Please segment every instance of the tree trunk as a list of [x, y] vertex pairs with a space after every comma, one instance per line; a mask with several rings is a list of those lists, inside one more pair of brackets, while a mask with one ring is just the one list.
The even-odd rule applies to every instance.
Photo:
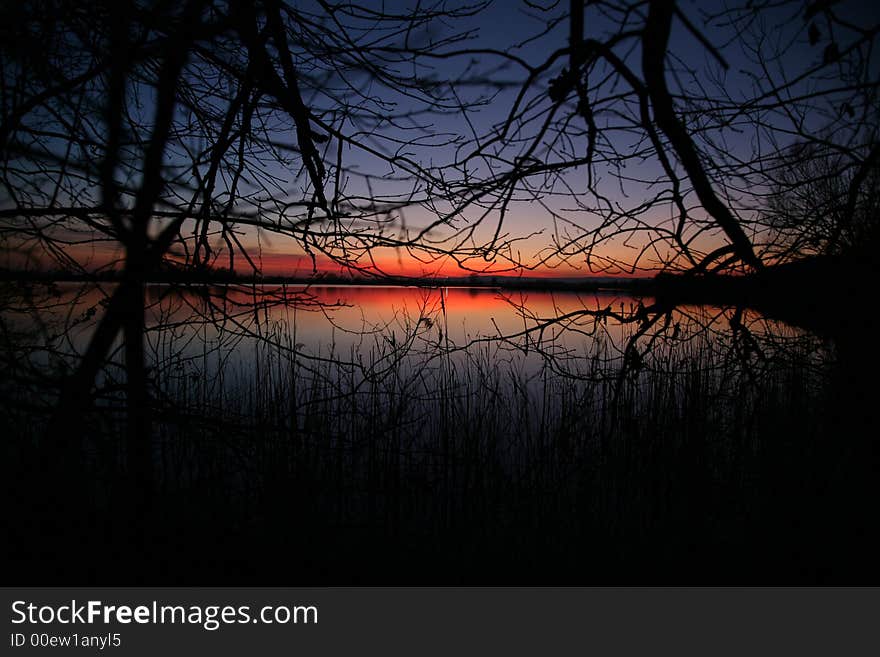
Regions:
[[130, 248], [126, 269], [129, 287], [126, 291], [125, 306], [123, 321], [124, 331], [127, 405], [126, 410], [126, 448], [127, 470], [134, 513], [138, 520], [136, 525], [142, 525], [150, 510], [153, 482], [153, 459], [150, 403], [147, 385], [147, 373], [144, 354], [145, 324], [145, 266], [146, 240], [144, 235], [143, 243]]

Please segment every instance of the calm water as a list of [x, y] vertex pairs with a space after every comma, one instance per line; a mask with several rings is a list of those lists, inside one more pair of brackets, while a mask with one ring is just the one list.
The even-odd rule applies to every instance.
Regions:
[[[362, 369], [405, 364], [423, 366], [442, 357], [459, 364], [475, 353], [530, 374], [549, 366], [558, 372], [581, 373], [591, 358], [619, 366], [628, 345], [642, 325], [630, 319], [653, 300], [612, 291], [592, 293], [524, 292], [478, 288], [431, 289], [410, 287], [351, 286], [319, 287], [199, 287], [187, 291], [159, 285], [149, 287], [147, 350], [153, 366], [213, 378], [222, 373], [234, 373], [239, 380], [249, 375], [266, 358], [285, 358], [315, 369], [328, 362]], [[33, 360], [44, 363], [84, 351], [113, 285], [60, 284], [48, 287], [35, 286], [29, 299], [12, 292], [3, 315], [7, 329], [27, 336]], [[675, 310], [640, 335], [634, 344], [643, 352], [657, 343], [684, 352], [695, 339], [723, 353], [747, 344], [762, 354], [798, 343], [821, 356], [822, 343], [806, 333], [748, 311], [738, 316], [734, 309], [686, 305]]]
[[[390, 572], [444, 572], [444, 581], [484, 581], [487, 571], [506, 583], [553, 573], [552, 581], [657, 581], [677, 572], [702, 583], [727, 573], [742, 583], [763, 572], [765, 581], [823, 581], [824, 572], [850, 572], [876, 561], [870, 517], [877, 484], [871, 458], [874, 434], [863, 430], [867, 393], [850, 381], [855, 358], [816, 336], [747, 311], [704, 306], [680, 307], [653, 322], [633, 321], [652, 300], [617, 294], [517, 293], [497, 290], [352, 287], [173, 288], [155, 285], [149, 289], [147, 346], [155, 488], [162, 501], [157, 560], [189, 551], [196, 569], [232, 535], [246, 568], [287, 569], [299, 578], [320, 563], [331, 581], [356, 581]], [[42, 471], [44, 454], [32, 450], [53, 407], [52, 390], [85, 347], [113, 286], [4, 287], [2, 415], [8, 433], [6, 479], [24, 490]], [[113, 506], [128, 490], [123, 353], [119, 344], [98, 380], [95, 407], [88, 409], [79, 466], [97, 514], [126, 531], [128, 517]], [[29, 555], [37, 548], [25, 534], [17, 539]], [[96, 532], [95, 556], [105, 548]]]
[[[411, 416], [446, 412], [435, 405], [438, 398], [527, 409], [523, 430], [543, 431], [546, 424], [588, 400], [600, 408], [626, 384], [635, 408], [655, 403], [660, 387], [684, 392], [692, 370], [700, 371], [700, 394], [717, 400], [735, 397], [743, 384], [794, 366], [821, 385], [829, 358], [827, 346], [815, 336], [748, 311], [704, 306], [681, 306], [649, 325], [632, 319], [654, 300], [610, 292], [589, 293], [521, 292], [471, 288], [437, 289], [365, 286], [309, 287], [196, 287], [186, 290], [159, 285], [148, 288], [146, 351], [153, 398], [197, 414], [227, 412], [247, 421], [271, 408], [285, 416], [272, 421], [282, 423], [327, 402], [327, 417], [356, 413], [365, 404], [388, 410], [407, 400]], [[10, 360], [31, 365], [30, 379], [59, 381], [85, 349], [113, 286], [71, 285], [27, 288], [30, 298], [12, 295], [3, 314], [6, 337], [13, 336]], [[108, 364], [99, 375], [100, 403], [123, 404], [125, 375], [121, 337]], [[13, 388], [11, 394], [53, 402], [38, 391], [20, 391]], [[724, 416], [742, 409], [718, 411]]]

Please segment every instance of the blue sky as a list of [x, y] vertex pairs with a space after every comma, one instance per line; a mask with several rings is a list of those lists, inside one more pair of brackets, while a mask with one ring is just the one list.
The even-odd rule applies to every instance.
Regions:
[[[433, 39], [460, 31], [472, 31], [471, 40], [439, 50], [472, 49], [476, 52], [427, 62], [421, 73], [430, 79], [454, 84], [443, 88], [444, 98], [477, 103], [466, 112], [450, 110], [413, 119], [413, 131], [388, 130], [384, 135], [398, 141], [404, 133], [414, 140], [399, 151], [449, 180], [463, 179], [463, 153], [474, 151], [474, 138], [487, 139], [506, 119], [526, 74], [522, 67], [504, 57], [475, 51], [494, 49], [507, 52], [537, 67], [568, 41], [567, 3], [546, 3], [551, 8], [544, 13], [522, 2], [493, 2], [474, 17], [463, 19], [432, 32]], [[632, 129], [633, 104], [606, 102], [601, 93], [612, 96], [622, 88], [618, 81], [595, 90], [600, 142], [624, 156], [626, 169], [597, 165], [599, 200], [586, 190], [586, 167], [573, 168], [551, 180], [537, 178], [527, 181], [532, 193], [521, 190], [514, 194], [501, 226], [501, 237], [517, 238], [539, 233], [513, 245], [513, 252], [488, 252], [487, 257], [468, 260], [469, 268], [507, 269], [511, 259], [535, 264], [542, 255], [558, 250], [560, 243], [573, 242], [571, 259], [551, 258], [546, 262], [560, 274], [589, 273], [585, 257], [577, 252], [587, 242], [577, 239], [596, 229], [602, 219], [591, 209], [608, 204], [620, 216], [634, 210], [645, 227], [672, 221], [673, 205], [661, 200], [645, 211], [642, 204], [665, 187], [657, 157], [633, 155], [645, 147], [644, 134]], [[720, 9], [721, 3], [681, 3], [686, 16], [699, 28], [727, 63], [728, 68], [678, 20], [670, 40], [669, 78], [670, 88], [715, 100], [726, 98], [735, 103], [759, 99], [781, 80], [795, 78], [822, 60], [824, 46], [831, 40], [821, 20], [816, 18], [822, 36], [818, 45], [808, 44], [808, 25], [801, 7], [785, 6], [762, 15], [763, 26], [751, 24], [745, 37], [735, 34], [734, 25], [705, 24], [708, 17]], [[793, 119], [777, 108], [760, 113], [761, 123], [741, 122], [700, 135], [706, 154], [719, 160], [747, 159], [795, 140], [786, 124]], [[432, 192], [425, 184], [398, 181], [404, 171], [345, 147], [348, 164], [371, 177], [372, 196], [402, 196], [414, 191], [416, 199]], [[624, 272], [650, 234], [625, 234], [594, 249], [593, 269]], [[536, 104], [520, 131], [507, 134], [528, 141], [534, 134], [552, 104], [547, 95], [548, 84], [568, 61], [562, 56], [530, 88], [523, 102]], [[549, 137], [531, 155], [544, 163], [586, 154], [584, 123], [576, 116], [551, 146]], [[469, 175], [486, 176], [491, 165], [498, 172], [509, 170], [514, 157], [524, 154], [524, 147], [511, 138], [483, 151], [499, 159], [474, 158], [467, 163]], [[459, 207], [442, 198], [431, 204], [415, 204], [400, 211], [399, 232], [412, 231]], [[467, 246], [491, 242], [500, 214], [474, 204], [462, 207], [455, 224], [459, 228], [484, 220]], [[614, 19], [587, 9], [585, 37], [604, 39], [620, 27]], [[857, 3], [843, 3], [834, 10], [861, 26], [876, 22], [878, 9]], [[827, 79], [810, 78], [785, 90], [793, 96], [838, 83], [833, 69]], [[639, 75], [641, 70], [638, 39], [631, 39], [615, 52]], [[650, 271], [671, 254], [668, 246], [644, 255], [638, 264]], [[378, 92], [397, 110], [406, 111], [410, 102], [387, 89]], [[708, 231], [694, 242], [707, 251], [721, 243], [717, 231]], [[728, 199], [733, 205], [742, 204], [744, 218], [754, 207], [754, 200], [745, 195]], [[408, 255], [389, 249], [375, 251], [382, 258], [404, 262]], [[818, 115], [805, 117], [802, 129], [809, 131], [828, 119]], [[367, 137], [364, 142], [388, 152], [392, 147], [383, 138]], [[833, 36], [843, 47], [854, 35], [840, 27]], [[474, 78], [491, 80], [496, 85], [457, 84]], [[467, 143], [464, 147], [436, 146], [453, 138]], [[561, 117], [575, 113], [573, 100], [559, 112]], [[630, 20], [631, 28], [639, 28], [642, 18], [635, 13]], [[352, 178], [347, 189], [357, 191], [362, 183]], [[689, 198], [694, 217], [704, 216]], [[541, 35], [543, 25], [553, 26]], [[460, 165], [446, 169], [451, 161]]]
[[[602, 62], [591, 71], [589, 96], [598, 129], [595, 167], [560, 165], [587, 155], [587, 130], [573, 94], [556, 110], [547, 90], [569, 60], [561, 55], [538, 74], [521, 97], [519, 117], [499, 136], [527, 77], [526, 67], [540, 67], [568, 43], [568, 2], [493, 1], [471, 15], [435, 22], [406, 34], [361, 33], [373, 20], [347, 17], [351, 35], [373, 44], [437, 43], [458, 35], [463, 39], [430, 48], [434, 56], [388, 64], [388, 73], [416, 74], [439, 95], [440, 107], [426, 107], [427, 92], [403, 93], [392, 84], [353, 72], [334, 73], [328, 62], [309, 60], [306, 49], [292, 43], [302, 75], [304, 96], [315, 117], [352, 139], [341, 147], [333, 135], [322, 148], [329, 175], [324, 192], [333, 195], [337, 151], [342, 154], [346, 173], [338, 178], [340, 187], [362, 207], [372, 200], [412, 200], [406, 207], [390, 210], [382, 233], [406, 239], [444, 216], [451, 221], [424, 236], [423, 244], [456, 245], [466, 254], [465, 269], [457, 269], [449, 258], [421, 264], [403, 249], [377, 248], [371, 253], [392, 270], [457, 272], [510, 270], [516, 262], [558, 275], [652, 271], [672, 258], [676, 248], [667, 242], [642, 252], [657, 227], [673, 226], [677, 211], [670, 201], [669, 184], [639, 122], [638, 109], [627, 85]], [[845, 143], [865, 138], [843, 110], [841, 93], [821, 97], [802, 115], [792, 115], [789, 100], [841, 85], [841, 70], [834, 64], [802, 79], [801, 74], [814, 68], [832, 40], [843, 50], [857, 38], [856, 31], [839, 23], [831, 33], [823, 13], [814, 18], [818, 42], [809, 44], [810, 27], [800, 3], [775, 4], [752, 23], [710, 18], [726, 4], [721, 2], [680, 2], [681, 11], [717, 50], [713, 52], [676, 18], [671, 38], [667, 77], [672, 93], [686, 93], [689, 102], [678, 101], [678, 109], [707, 158], [707, 166], [726, 167], [717, 177], [723, 197], [747, 222], [760, 208], [761, 178], [743, 165], [808, 135]], [[272, 158], [256, 166], [253, 173], [275, 178], [271, 192], [261, 192], [259, 212], [272, 219], [274, 201], [302, 200], [306, 182], [297, 156], [288, 152], [287, 164]], [[242, 242], [260, 248], [277, 273], [310, 266], [297, 241], [243, 228]], [[585, 37], [603, 41], [620, 30], [639, 30], [644, 21], [640, 4], [624, 25], [606, 4], [586, 8]], [[687, 234], [704, 253], [722, 242], [691, 194], [685, 199], [692, 220]], [[858, 29], [880, 22], [880, 7], [874, 3], [834, 2], [833, 11]], [[485, 185], [523, 167], [561, 166], [520, 179], [501, 216], [498, 194], [505, 188]], [[266, 107], [260, 114], [278, 144], [297, 145], [288, 117]], [[627, 37], [613, 51], [641, 77], [639, 38]], [[425, 1], [352, 3], [388, 13], [435, 6]], [[183, 142], [173, 147], [165, 161], [185, 177], [189, 171]], [[319, 3], [300, 2], [292, 5], [318, 22], [325, 11]], [[149, 89], [141, 89], [139, 112], [149, 117], [152, 109]], [[369, 154], [366, 149], [406, 157], [393, 162]], [[790, 80], [778, 100], [766, 91]], [[552, 110], [556, 121], [544, 134], [540, 128]], [[439, 4], [455, 10], [478, 6], [450, 2]], [[458, 241], [441, 244], [442, 240], [471, 227]], [[755, 101], [747, 113], [735, 113], [735, 107]], [[877, 53], [867, 53], [873, 60], [873, 80], [877, 80]], [[228, 99], [220, 93], [217, 112], [223, 112]], [[305, 26], [299, 38], [308, 40], [310, 29]], [[710, 123], [704, 110], [714, 105]], [[353, 60], [340, 51], [338, 61]], [[135, 164], [128, 175], [137, 180]], [[364, 252], [360, 264], [371, 264]]]

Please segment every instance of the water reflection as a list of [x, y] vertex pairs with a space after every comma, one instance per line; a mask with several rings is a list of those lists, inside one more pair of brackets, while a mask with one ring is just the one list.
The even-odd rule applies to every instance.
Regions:
[[[301, 577], [308, 562], [324, 569], [316, 582], [405, 581], [406, 567], [424, 573], [426, 559], [438, 581], [502, 582], [522, 581], [522, 563], [538, 564], [532, 574], [544, 583], [606, 581], [708, 581], [698, 573], [723, 573], [723, 581], [739, 581], [756, 567], [781, 574], [783, 581], [823, 581], [822, 572], [852, 572], [835, 545], [856, 535], [871, 536], [861, 502], [871, 499], [870, 444], [854, 437], [859, 391], [841, 378], [840, 344], [743, 309], [699, 306], [658, 309], [653, 300], [616, 294], [515, 293], [490, 290], [353, 287], [178, 288], [156, 286], [149, 289], [149, 389], [154, 411], [152, 452], [157, 472], [154, 534], [158, 567], [164, 550], [192, 556], [187, 567], [211, 569], [200, 561], [216, 540], [233, 541], [240, 568], [279, 570]], [[110, 287], [59, 286], [19, 293], [3, 313], [6, 365], [3, 382], [9, 482], [38, 481], [40, 428], [53, 404], [53, 389], [87, 343]], [[86, 412], [81, 471], [93, 514], [112, 528], [124, 517], [125, 452], [117, 437], [124, 428], [124, 370], [118, 349], [97, 383], [94, 408]], [[15, 540], [34, 547], [21, 532]]]
[[[302, 374], [371, 377], [392, 368], [403, 374], [432, 371], [440, 366], [466, 368], [478, 357], [494, 368], [512, 369], [530, 381], [543, 371], [575, 378], [618, 377], [623, 367], [636, 372], [690, 357], [710, 358], [713, 364], [733, 359], [743, 366], [766, 367], [793, 349], [812, 366], [818, 366], [826, 355], [825, 342], [805, 332], [747, 310], [684, 305], [648, 317], [647, 308], [654, 308], [654, 299], [609, 292], [583, 294], [467, 288], [436, 289], [370, 286], [304, 287], [300, 286], [208, 287], [182, 288], [156, 285], [148, 289], [147, 346], [156, 385], [187, 377], [206, 385], [254, 386], [261, 366], [297, 366]], [[29, 298], [9, 304], [3, 320], [13, 334], [30, 336], [25, 357], [37, 367], [71, 368], [84, 350], [114, 286], [53, 285], [43, 290], [28, 289]], [[125, 374], [111, 364], [104, 372], [114, 380]]]

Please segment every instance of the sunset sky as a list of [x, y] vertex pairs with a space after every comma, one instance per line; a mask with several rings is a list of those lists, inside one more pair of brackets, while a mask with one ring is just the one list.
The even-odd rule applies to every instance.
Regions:
[[[376, 248], [358, 264], [392, 274], [454, 276], [484, 271], [535, 276], [565, 276], [599, 274], [626, 275], [646, 239], [643, 235], [625, 234], [602, 244], [589, 264], [575, 246], [568, 258], [559, 257], [557, 246], [598, 226], [601, 217], [577, 205], [585, 196], [585, 168], [574, 168], [564, 174], [552, 189], [542, 189], [539, 202], [517, 193], [509, 206], [500, 232], [516, 239], [511, 251], [467, 259], [462, 268], [448, 255], [432, 260], [421, 254], [418, 259], [404, 249]], [[754, 42], [737, 38], [731, 27], [705, 32], [730, 66], [723, 71], [709, 50], [676, 20], [670, 44], [670, 84], [693, 90], [698, 83], [709, 95], [742, 101], [760, 97], [773, 76], [796, 75], [822, 59], [822, 48], [809, 45], [806, 22], [796, 6], [780, 7], [774, 17], [786, 32], [772, 33], [774, 40], [760, 47], [780, 51], [780, 58], [769, 63], [755, 59]], [[513, 84], [495, 89], [465, 86], [459, 90], [462, 101], [480, 99], [491, 93], [491, 100], [469, 110], [465, 118], [460, 111], [432, 116], [422, 135], [429, 143], [442, 141], [444, 135], [484, 135], [505, 121], [526, 72], [491, 55], [482, 53], [431, 62], [436, 67], [425, 76], [439, 80], [463, 80], [469, 76]], [[473, 30], [474, 38], [464, 46], [474, 49], [508, 51], [536, 67], [567, 42], [567, 3], [559, 3], [543, 13], [522, 3], [495, 2], [477, 16], [452, 28]], [[629, 159], [623, 172], [597, 166], [603, 200], [622, 209], [637, 207], [664, 187], [646, 182], [664, 177], [659, 162], [654, 157]], [[263, 233], [260, 237], [262, 266], [267, 275], [310, 272], [313, 262], [295, 242]], [[412, 184], [392, 179], [399, 173], [352, 149], [345, 152], [350, 167], [371, 175], [371, 189], [358, 189], [358, 181], [350, 180], [353, 192], [401, 197], [414, 192]], [[730, 156], [748, 158], [762, 149], [766, 137], [757, 126], [736, 126], [723, 137], [723, 147]], [[613, 107], [606, 117], [603, 136], [611, 147], [626, 155], [644, 147], [643, 136], [619, 128]], [[402, 209], [397, 227], [401, 234], [432, 222], [438, 216], [422, 202]], [[869, 24], [880, 18], [880, 7], [846, 1], [835, 8], [838, 13], [852, 17], [859, 24]], [[451, 161], [459, 155], [452, 146], [430, 149], [414, 145], [403, 150], [423, 162]], [[639, 218], [648, 225], [673, 221], [674, 209], [669, 201], [657, 203]], [[649, 251], [640, 259], [636, 275], [651, 274], [671, 255], [662, 245], [657, 253]], [[587, 10], [586, 37], [601, 37], [617, 26]], [[693, 21], [702, 27], [706, 15], [724, 3], [695, 2], [682, 4]], [[491, 210], [475, 235], [488, 243], [500, 214]], [[536, 108], [549, 108], [546, 87], [549, 74], [531, 92]], [[718, 231], [711, 231], [694, 243], [706, 252], [724, 243]], [[769, 111], [764, 120], [785, 135], [788, 116]], [[637, 47], [626, 53], [626, 61], [640, 73], [640, 53]], [[462, 212], [462, 221], [473, 222], [483, 210], [472, 205]], [[318, 254], [315, 261], [319, 270], [338, 271], [339, 267]], [[571, 153], [581, 156], [586, 149], [585, 137], [571, 145]], [[695, 70], [699, 78], [693, 81], [681, 75], [683, 63]], [[692, 197], [689, 210], [695, 218], [707, 216]], [[789, 93], [820, 88], [822, 81], [807, 87], [793, 87]], [[551, 30], [540, 36], [548, 20], [559, 19]], [[511, 265], [511, 260], [522, 262], [532, 269], [519, 270]], [[451, 206], [440, 204], [435, 210], [445, 213]], [[415, 184], [417, 198], [425, 187]], [[837, 34], [842, 43], [851, 35]], [[566, 228], [559, 219], [572, 222]], [[537, 264], [550, 254], [546, 264]]]
[[[603, 220], [592, 208], [602, 205], [647, 227], [674, 222], [674, 209], [668, 197], [648, 201], [668, 187], [656, 156], [632, 156], [645, 148], [645, 137], [632, 129], [632, 106], [606, 105], [598, 119], [604, 151], [627, 157], [624, 170], [601, 164], [595, 168], [601, 200], [587, 193], [585, 168], [571, 168], [550, 181], [528, 179], [530, 189], [516, 191], [499, 228], [500, 212], [472, 203], [456, 207], [435, 197], [431, 188], [401, 168], [346, 143], [339, 151], [347, 171], [340, 183], [347, 196], [368, 204], [370, 199], [412, 200], [389, 214], [390, 222], [380, 231], [403, 241], [448, 212], [453, 216], [457, 231], [483, 219], [467, 241], [455, 241], [462, 258], [389, 247], [359, 248], [356, 242], [347, 254], [356, 267], [394, 275], [451, 276], [479, 273], [542, 276], [649, 274], [674, 258], [673, 249], [663, 244], [640, 255], [647, 234], [623, 232], [596, 247], [588, 263], [584, 254], [588, 236]], [[453, 108], [405, 119], [372, 134], [352, 125], [351, 131], [364, 146], [390, 155], [401, 154], [433, 174], [449, 175], [443, 165], [455, 162], [454, 176], [496, 176], [520, 155], [522, 144], [537, 134], [543, 116], [549, 111], [548, 84], [568, 60], [561, 56], [524, 97], [529, 119], [517, 136], [522, 141], [484, 148], [472, 161], [462, 157], [506, 121], [527, 71], [490, 51], [508, 52], [536, 68], [567, 43], [567, 2], [551, 3], [546, 11], [520, 3], [497, 1], [473, 17], [437, 26], [411, 37], [429, 42], [452, 33], [467, 33], [470, 38], [454, 45], [475, 52], [432, 60], [418, 73], [426, 80], [441, 83], [456, 82], [454, 97], [469, 108], [466, 112]], [[677, 88], [737, 102], [760, 97], [769, 77], [798, 74], [822, 58], [822, 49], [809, 45], [805, 20], [789, 6], [775, 10], [775, 18], [787, 31], [772, 34], [775, 42], [761, 45], [782, 53], [777, 61], [756, 59], [751, 42], [738, 37], [730, 26], [705, 33], [730, 66], [724, 71], [706, 47], [676, 20], [671, 37], [668, 78]], [[237, 229], [237, 237], [264, 274], [302, 276], [313, 270], [344, 274], [345, 268], [316, 249], [314, 261], [298, 240], [243, 226]], [[770, 110], [761, 125], [730, 126], [718, 146], [723, 155], [746, 160], [762, 149], [769, 127], [785, 137], [787, 116]], [[89, 233], [82, 233], [82, 244], [70, 243], [65, 251], [89, 269], [106, 267], [122, 253], [112, 242], [93, 242]], [[532, 156], [544, 164], [585, 155], [584, 121], [573, 115], [574, 137], [541, 146]], [[295, 200], [303, 188], [301, 163], [293, 162], [288, 170], [275, 163], [267, 173], [292, 195], [277, 201]], [[880, 10], [876, 4], [847, 2], [836, 9], [861, 25], [877, 20]], [[402, 114], [420, 109], [400, 93], [376, 90], [390, 111]], [[617, 25], [588, 9], [585, 36], [603, 38]], [[692, 20], [702, 27], [707, 14], [722, 3], [695, 2], [682, 5]], [[4, 267], [39, 266], [40, 253], [6, 253]], [[703, 253], [724, 244], [718, 230], [702, 232], [694, 243]], [[217, 267], [228, 267], [227, 247], [216, 233], [213, 244]], [[641, 72], [638, 41], [620, 55], [636, 72]], [[742, 201], [746, 219], [756, 207], [747, 190], [727, 201], [735, 206]], [[707, 216], [691, 194], [687, 199], [689, 213], [699, 221]], [[322, 157], [331, 167], [336, 155], [336, 139], [329, 139]], [[453, 236], [445, 226], [428, 235], [431, 241]], [[484, 250], [498, 230], [497, 247], [510, 240], [509, 247]], [[274, 221], [274, 209], [258, 207], [261, 218]], [[241, 272], [250, 270], [244, 258], [237, 256], [235, 266]], [[822, 87], [811, 87], [791, 86], [790, 95]], [[322, 93], [319, 86], [310, 91], [316, 105]], [[575, 114], [572, 103], [559, 114]], [[696, 74], [688, 79], [684, 64]], [[639, 256], [637, 270], [629, 266]], [[184, 255], [177, 245], [177, 259]]]

